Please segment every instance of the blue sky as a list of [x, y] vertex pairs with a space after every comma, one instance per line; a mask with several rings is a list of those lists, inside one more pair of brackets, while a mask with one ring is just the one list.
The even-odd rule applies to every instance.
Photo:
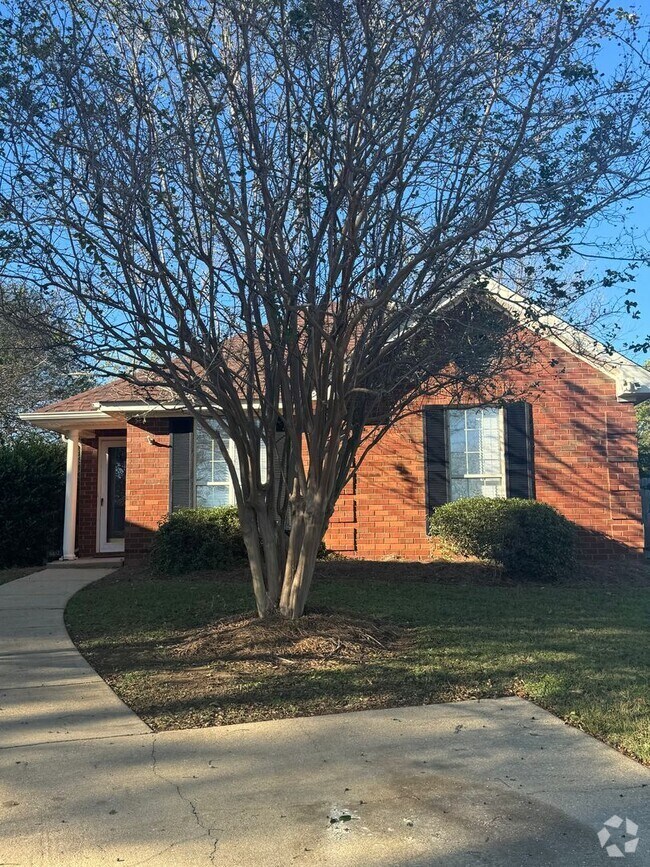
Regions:
[[[642, 363], [650, 358], [650, 354], [634, 353], [626, 348], [626, 344], [640, 342], [650, 336], [650, 265], [640, 265], [636, 274], [635, 293], [631, 298], [637, 302], [640, 316], [637, 320], [624, 311], [615, 317], [616, 324], [620, 329], [618, 338], [614, 341], [618, 350]], [[633, 212], [630, 216], [629, 223], [639, 241], [639, 245], [644, 244], [650, 255], [650, 195], [633, 204]], [[618, 225], [601, 225], [598, 230], [598, 237], [615, 240], [620, 230]], [[619, 286], [610, 290], [609, 299], [614, 305], [622, 296], [625, 287]], [[596, 270], [605, 269], [610, 263], [613, 268], [620, 267], [622, 263], [601, 260]]]
[[[626, 344], [640, 342], [650, 336], [650, 265], [640, 265], [636, 275], [634, 299], [637, 303], [640, 316], [638, 320], [623, 312], [617, 319], [617, 324], [620, 328], [619, 336], [614, 342], [619, 350], [641, 363], [650, 359], [650, 354], [633, 353], [626, 348]], [[631, 210], [626, 219], [626, 227], [634, 236], [639, 248], [645, 248], [650, 260], [650, 195], [630, 203]], [[601, 53], [601, 70], [607, 72], [616, 66], [619, 54], [616, 46], [610, 43], [604, 46]], [[592, 239], [616, 240], [621, 230], [621, 225], [602, 224], [592, 234]], [[650, 18], [646, 4], [649, 0], [636, 0], [636, 2], [625, 3], [621, 5], [640, 14], [645, 32], [650, 26]], [[621, 296], [623, 289], [619, 287], [611, 291], [609, 300], [613, 303]], [[599, 270], [608, 266], [606, 259], [599, 263]], [[610, 264], [615, 268], [622, 264], [619, 262]], [[621, 255], [625, 256], [625, 251], [621, 251]]]

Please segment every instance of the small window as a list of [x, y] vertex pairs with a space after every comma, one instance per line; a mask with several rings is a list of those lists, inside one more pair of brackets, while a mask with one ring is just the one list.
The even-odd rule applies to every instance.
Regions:
[[[207, 433], [203, 427], [197, 424], [195, 428], [196, 432], [195, 441], [195, 500], [197, 507], [214, 507], [234, 504], [235, 500], [233, 488], [227, 463], [216, 441]], [[236, 465], [237, 459], [232, 442], [217, 422], [210, 422], [211, 426], [220, 433], [228, 450]]]
[[494, 406], [459, 410], [447, 410], [450, 495], [452, 501], [467, 497], [484, 497], [493, 498], [506, 496], [503, 410]]
[[[203, 427], [197, 424], [195, 428], [195, 503], [197, 507], [214, 507], [236, 504], [234, 489], [228, 465], [216, 440], [207, 433]], [[238, 465], [237, 452], [231, 439], [217, 421], [210, 421], [209, 424], [213, 429], [218, 430], [236, 469]], [[267, 478], [267, 461], [266, 448], [263, 444], [260, 456], [260, 471], [263, 479]]]

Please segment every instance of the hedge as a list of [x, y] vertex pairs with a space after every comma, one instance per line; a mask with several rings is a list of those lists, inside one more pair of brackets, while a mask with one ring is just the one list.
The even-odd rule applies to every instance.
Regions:
[[34, 436], [23, 438], [0, 445], [0, 567], [42, 565], [46, 560], [55, 558], [60, 555], [61, 547], [65, 491], [65, 447], [63, 443], [47, 441]]
[[226, 569], [244, 562], [246, 558], [246, 551], [241, 533], [239, 520], [236, 507], [182, 509], [165, 516], [154, 537], [150, 560], [155, 570], [165, 574], [181, 574], [193, 571]]
[[465, 498], [446, 504], [436, 509], [430, 520], [430, 528], [433, 535], [438, 537], [457, 553], [499, 563], [508, 575], [525, 580], [556, 580], [568, 571], [574, 561], [576, 526], [550, 506], [534, 500], [516, 499]]

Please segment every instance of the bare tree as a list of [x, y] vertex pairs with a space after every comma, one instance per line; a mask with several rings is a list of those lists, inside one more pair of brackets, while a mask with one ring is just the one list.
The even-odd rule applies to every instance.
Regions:
[[38, 294], [4, 287], [0, 292], [3, 298], [3, 310], [0, 314], [0, 444], [22, 435], [36, 435], [33, 427], [20, 421], [19, 414], [66, 397], [94, 384], [92, 376], [83, 370], [81, 359], [76, 356], [70, 323], [50, 308]]
[[[613, 11], [605, 0], [520, 0], [513, 2], [378, 0], [115, 0], [13, 0], [0, 29], [3, 157], [0, 179], [4, 270], [74, 303], [88, 357], [171, 388], [200, 425], [217, 416], [236, 447], [237, 465], [211, 427], [231, 472], [260, 615], [301, 616], [319, 548], [337, 498], [368, 450], [418, 399], [458, 385], [483, 384], [513, 358], [510, 331], [470, 302], [454, 305], [460, 289], [472, 287], [469, 298], [481, 296], [482, 278], [535, 259], [545, 264], [531, 297], [548, 307], [578, 297], [586, 281], [566, 285], [557, 278], [556, 262], [570, 255], [575, 234], [649, 186], [647, 47], [632, 15]], [[596, 69], [603, 40], [618, 44], [621, 64], [607, 77]], [[262, 443], [269, 449], [268, 475], [259, 459]]]

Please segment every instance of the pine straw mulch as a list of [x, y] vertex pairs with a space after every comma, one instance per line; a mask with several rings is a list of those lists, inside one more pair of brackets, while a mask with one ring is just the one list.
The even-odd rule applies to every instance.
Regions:
[[[312, 611], [296, 622], [278, 618], [261, 620], [251, 613], [225, 617], [206, 627], [178, 634], [163, 643], [85, 654], [118, 695], [155, 730], [164, 730], [255, 721], [381, 707], [394, 702], [395, 685], [378, 686], [394, 665], [397, 682], [403, 681], [405, 660], [415, 641], [412, 630], [373, 619], [325, 611]], [[404, 703], [411, 703], [405, 694]]]
[[400, 630], [379, 621], [335, 613], [318, 612], [306, 615], [296, 622], [280, 618], [262, 620], [252, 615], [238, 615], [222, 619], [215, 624], [188, 637], [174, 649], [174, 653], [186, 660], [192, 657], [210, 658], [257, 669], [261, 664], [275, 667], [298, 666], [302, 670], [315, 667], [320, 669], [328, 665], [338, 667], [341, 662], [360, 663], [396, 650], [400, 644]]

